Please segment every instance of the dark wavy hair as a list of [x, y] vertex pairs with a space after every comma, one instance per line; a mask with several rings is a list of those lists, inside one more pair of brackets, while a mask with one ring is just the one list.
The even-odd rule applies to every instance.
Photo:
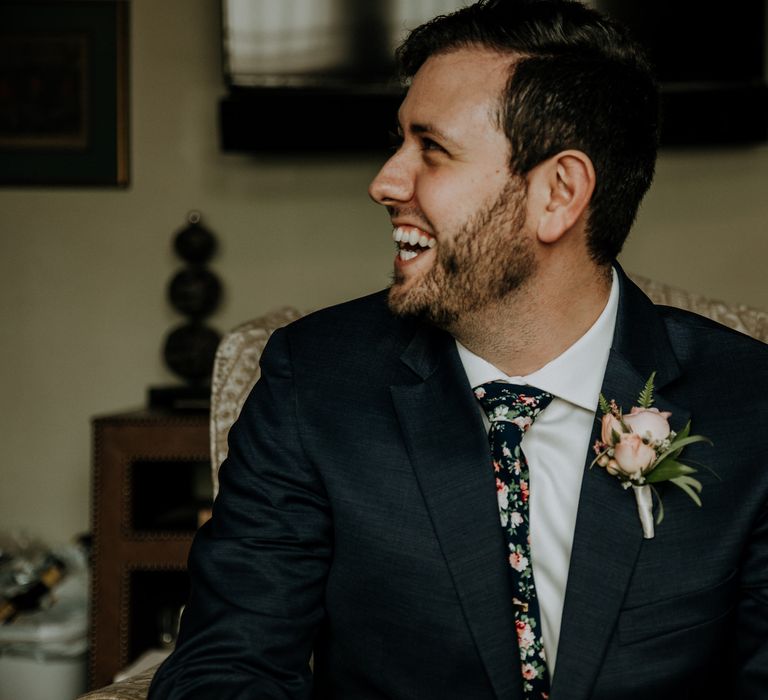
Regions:
[[640, 203], [653, 179], [658, 142], [659, 110], [658, 88], [646, 55], [624, 27], [574, 0], [482, 0], [451, 14], [440, 16], [414, 29], [396, 53], [402, 79], [410, 79], [430, 56], [476, 46], [520, 56], [513, 64], [500, 104], [499, 123], [511, 145], [510, 171], [522, 176], [543, 161], [565, 149], [578, 149], [591, 157], [596, 173], [596, 185], [590, 204], [587, 232], [589, 253], [598, 264], [609, 264], [620, 251], [634, 221]]

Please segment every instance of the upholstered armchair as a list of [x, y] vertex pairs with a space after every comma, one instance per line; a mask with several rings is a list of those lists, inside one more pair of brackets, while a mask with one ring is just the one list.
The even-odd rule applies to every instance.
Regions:
[[[274, 330], [300, 317], [301, 313], [294, 309], [284, 308], [240, 325], [224, 337], [217, 351], [212, 382], [210, 433], [212, 476], [215, 494], [218, 488], [217, 471], [227, 453], [227, 434], [249, 392], [259, 377], [259, 359], [269, 337]], [[726, 304], [636, 275], [631, 276], [654, 302], [694, 311], [768, 343], [768, 312], [741, 305]], [[79, 700], [145, 700], [149, 684], [156, 666], [126, 680], [83, 695]]]
[[[225, 336], [217, 349], [212, 380], [210, 426], [210, 448], [214, 497], [218, 489], [217, 471], [227, 452], [227, 436], [229, 429], [239, 413], [244, 401], [260, 374], [259, 359], [268, 339], [274, 330], [289, 323], [303, 315], [293, 308], [283, 308], [247, 322], [239, 326]], [[153, 667], [117, 683], [87, 693], [79, 700], [145, 700], [152, 677], [157, 667]]]

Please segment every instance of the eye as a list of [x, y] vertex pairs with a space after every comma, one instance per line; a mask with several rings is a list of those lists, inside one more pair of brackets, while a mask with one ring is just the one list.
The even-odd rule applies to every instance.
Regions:
[[447, 153], [446, 149], [442, 147], [439, 143], [428, 137], [423, 137], [421, 140], [422, 151], [427, 152]]

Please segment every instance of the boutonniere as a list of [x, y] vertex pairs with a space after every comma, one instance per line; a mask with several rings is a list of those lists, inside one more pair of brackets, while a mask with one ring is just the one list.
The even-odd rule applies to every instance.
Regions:
[[654, 495], [658, 503], [658, 511], [655, 524], [660, 524], [664, 516], [662, 501], [654, 485], [667, 480], [684, 491], [700, 507], [702, 484], [692, 476], [697, 470], [677, 460], [684, 447], [697, 442], [711, 442], [703, 435], [690, 435], [690, 421], [678, 434], [671, 430], [668, 420], [672, 413], [653, 408], [654, 371], [639, 394], [638, 404], [626, 415], [614, 400], [608, 401], [601, 393], [599, 403], [603, 415], [601, 437], [592, 447], [597, 455], [591, 466], [598, 465], [620, 480], [623, 487], [634, 491], [644, 537], [649, 539], [654, 537], [653, 501]]

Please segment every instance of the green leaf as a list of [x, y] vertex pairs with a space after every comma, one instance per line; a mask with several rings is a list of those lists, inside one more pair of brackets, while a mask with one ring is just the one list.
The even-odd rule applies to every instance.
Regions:
[[599, 398], [599, 407], [601, 411], [605, 414], [610, 413], [610, 404], [602, 393], [600, 393]]
[[654, 399], [653, 393], [656, 370], [650, 376], [639, 396], [638, 403], [642, 408], [649, 408], [652, 406]]
[[689, 420], [681, 431], [676, 434], [675, 440], [678, 440], [687, 438], [690, 432], [691, 424]]
[[695, 473], [697, 470], [689, 466], [676, 461], [670, 458], [666, 458], [663, 462], [659, 464], [645, 476], [646, 481], [650, 483], [656, 483]]
[[670, 449], [675, 451], [671, 455], [672, 458], [675, 459], [679, 456], [682, 451], [683, 447], [676, 447], [676, 442], [688, 438], [690, 431], [690, 421], [689, 421], [680, 432], [675, 435], [675, 437], [670, 446]]
[[719, 481], [722, 481], [721, 477], [710, 467], [702, 463], [694, 462], [699, 469], [704, 469], [710, 473], [713, 477]]
[[656, 464], [659, 464], [663, 461], [668, 458], [674, 459], [678, 457], [683, 448], [688, 445], [699, 442], [708, 442], [711, 446], [712, 442], [704, 436], [696, 435], [674, 440], [671, 444], [668, 450], [661, 454], [656, 460]]
[[702, 502], [699, 496], [699, 494], [703, 488], [700, 482], [689, 476], [681, 476], [670, 480], [673, 483], [680, 488], [700, 507], [702, 506]]
[[658, 492], [655, 487], [651, 486], [652, 493], [656, 498], [658, 502], [658, 511], [656, 519], [656, 525], [660, 525], [664, 518], [664, 510], [662, 500]]
[[698, 493], [700, 493], [703, 489], [703, 485], [696, 479], [690, 476], [686, 475], [678, 478], [679, 481], [686, 483]]

